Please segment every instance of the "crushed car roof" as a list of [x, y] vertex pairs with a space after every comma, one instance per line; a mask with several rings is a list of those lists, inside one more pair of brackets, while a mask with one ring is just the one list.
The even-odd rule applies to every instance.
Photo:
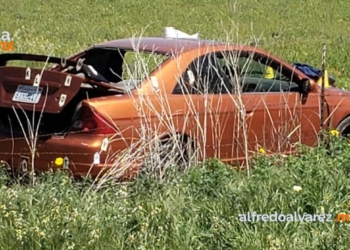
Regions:
[[196, 39], [182, 38], [174, 38], [152, 37], [146, 37], [144, 38], [134, 38], [114, 40], [94, 45], [94, 47], [99, 48], [116, 48], [136, 50], [147, 51], [159, 53], [164, 54], [175, 54], [207, 46], [216, 46], [235, 45], [233, 44], [209, 40]]

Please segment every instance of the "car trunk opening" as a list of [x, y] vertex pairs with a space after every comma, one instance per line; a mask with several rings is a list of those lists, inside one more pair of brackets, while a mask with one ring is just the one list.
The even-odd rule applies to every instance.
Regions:
[[[35, 69], [31, 69], [29, 77], [26, 68], [16, 67], [8, 67], [2, 66], [0, 69], [0, 132], [17, 136], [23, 136], [23, 129], [27, 135], [28, 130], [34, 131], [37, 127], [40, 135], [60, 133], [64, 131], [70, 124], [74, 115], [77, 111], [81, 102], [85, 99], [111, 95], [122, 93], [106, 83], [88, 84], [85, 78], [72, 75], [66, 73]], [[35, 86], [36, 76], [41, 76], [40, 82], [39, 86]]]
[[111, 92], [104, 90], [97, 91], [92, 89], [81, 89], [73, 99], [58, 113], [53, 113], [29, 110], [30, 109], [25, 110], [15, 106], [11, 107], [0, 107], [0, 133], [11, 134], [15, 137], [19, 136], [23, 136], [23, 129], [27, 135], [28, 131], [38, 129], [39, 135], [48, 135], [64, 133], [71, 125], [73, 119], [80, 109], [81, 102], [88, 97], [92, 99], [93, 98], [102, 96], [111, 95]]
[[[93, 47], [73, 57], [68, 59], [38, 55], [24, 54], [0, 54], [0, 133], [23, 135], [23, 131], [38, 129], [39, 134], [46, 135], [64, 132], [74, 121], [73, 117], [81, 110], [79, 105], [83, 100], [118, 94], [125, 94], [136, 89], [138, 85], [165, 61], [169, 56], [150, 52], [144, 53], [128, 49], [110, 48], [97, 48]], [[56, 64], [56, 66], [46, 69], [9, 66], [8, 61], [26, 61]], [[110, 132], [109, 129], [101, 130], [104, 125], [96, 119], [91, 120], [83, 118], [83, 125], [89, 127], [96, 123], [100, 130]]]

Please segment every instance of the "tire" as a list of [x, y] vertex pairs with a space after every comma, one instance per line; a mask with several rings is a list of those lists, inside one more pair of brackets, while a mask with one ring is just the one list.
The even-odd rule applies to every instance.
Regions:
[[192, 140], [187, 136], [179, 134], [174, 135], [176, 136], [168, 136], [162, 139], [160, 143], [160, 147], [161, 151], [159, 152], [161, 160], [166, 164], [173, 163], [177, 168], [181, 169], [185, 169], [190, 165], [193, 160], [194, 156], [194, 144]]
[[339, 131], [340, 135], [341, 135], [348, 138], [350, 137], [350, 116], [348, 117], [347, 117], [342, 121], [341, 122], [337, 127], [336, 129]]
[[194, 142], [188, 136], [180, 134], [173, 135], [168, 135], [160, 139], [157, 146], [155, 148], [151, 153], [151, 157], [146, 157], [145, 161], [141, 169], [140, 173], [163, 173], [166, 169], [170, 168], [178, 170], [183, 170], [189, 167], [194, 162], [195, 158]]

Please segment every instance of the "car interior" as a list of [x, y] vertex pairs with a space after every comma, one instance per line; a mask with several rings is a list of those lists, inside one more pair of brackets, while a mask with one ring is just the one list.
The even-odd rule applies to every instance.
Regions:
[[191, 63], [180, 79], [172, 94], [198, 94], [205, 93], [212, 94], [235, 93], [240, 90], [244, 93], [257, 93], [280, 92], [299, 92], [299, 85], [295, 83], [288, 77], [281, 73], [281, 67], [274, 69], [259, 59], [243, 53], [234, 56], [221, 54], [209, 54], [201, 57]]

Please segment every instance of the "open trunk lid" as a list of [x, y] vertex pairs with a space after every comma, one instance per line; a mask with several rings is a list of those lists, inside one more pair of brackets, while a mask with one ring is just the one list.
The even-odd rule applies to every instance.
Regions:
[[69, 103], [79, 90], [84, 79], [73, 75], [66, 74], [61, 72], [49, 71], [45, 70], [16, 67], [0, 67], [0, 107], [4, 107], [9, 108], [13, 107], [33, 111], [42, 111], [46, 113], [58, 113]]
[[[0, 57], [0, 134], [4, 133], [8, 134], [15, 133], [21, 136], [23, 133], [23, 129], [36, 127], [39, 126], [39, 134], [51, 134], [63, 132], [69, 124], [82, 101], [88, 98], [92, 98], [117, 94], [122, 93], [120, 88], [115, 87], [108, 83], [99, 81], [98, 76], [88, 74], [85, 78], [77, 76], [73, 73], [61, 72], [66, 66], [76, 68], [88, 66], [75, 61], [67, 60], [61, 58], [27, 54], [2, 54]], [[43, 70], [39, 68], [28, 68], [22, 67], [6, 66], [7, 62], [12, 60], [23, 61], [46, 62], [61, 65], [60, 70], [54, 69]], [[61, 66], [63, 61], [65, 66]]]
[[[81, 88], [83, 82], [88, 83], [92, 86], [107, 90], [122, 91], [123, 90], [106, 82], [102, 81], [98, 74], [94, 75], [94, 70], [87, 72], [86, 69], [91, 66], [85, 64], [81, 61], [73, 61], [68, 59], [41, 55], [23, 54], [0, 54], [0, 107], [10, 108], [14, 107], [32, 111], [41, 111], [47, 113], [58, 113], [64, 109], [67, 104], [71, 101]], [[76, 68], [78, 72], [81, 68], [85, 68], [84, 74], [87, 78], [81, 77], [58, 70], [47, 70], [18, 67], [6, 66], [8, 61], [27, 61], [52, 63], [61, 65], [61, 69], [68, 67]]]

